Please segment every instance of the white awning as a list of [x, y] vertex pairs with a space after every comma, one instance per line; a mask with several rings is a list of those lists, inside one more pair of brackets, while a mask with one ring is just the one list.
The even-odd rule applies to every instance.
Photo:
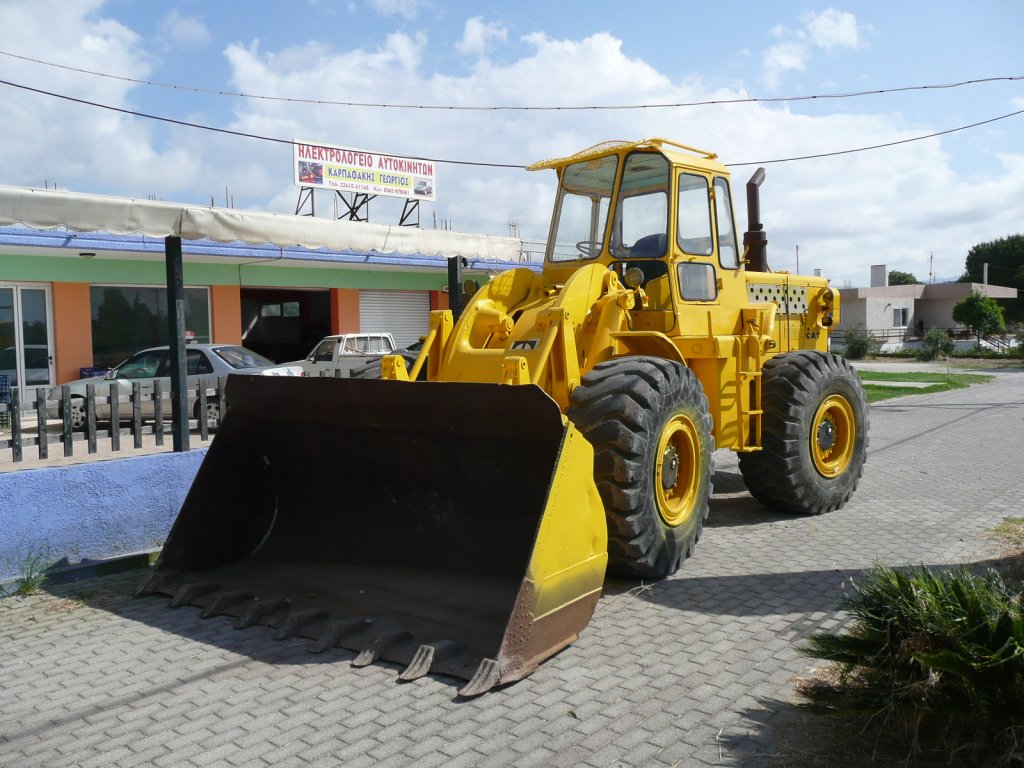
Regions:
[[404, 227], [202, 206], [0, 185], [0, 225], [19, 225], [42, 230], [62, 227], [79, 232], [103, 231], [112, 234], [139, 234], [156, 238], [175, 236], [189, 240], [208, 238], [220, 242], [236, 242], [367, 252], [456, 256], [505, 261], [519, 261], [522, 253], [522, 239]]

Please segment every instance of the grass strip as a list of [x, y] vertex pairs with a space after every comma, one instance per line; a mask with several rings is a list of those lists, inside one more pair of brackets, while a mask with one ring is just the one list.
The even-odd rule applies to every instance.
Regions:
[[[928, 394], [969, 387], [973, 384], [985, 383], [992, 380], [994, 376], [981, 374], [951, 374], [923, 372], [894, 372], [858, 371], [869, 403], [910, 395]], [[921, 387], [899, 386], [898, 382], [931, 383], [931, 386]]]

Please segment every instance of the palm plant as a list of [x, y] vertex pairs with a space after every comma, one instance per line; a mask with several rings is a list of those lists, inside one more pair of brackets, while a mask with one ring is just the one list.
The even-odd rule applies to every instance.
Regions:
[[812, 634], [800, 649], [804, 654], [835, 663], [835, 676], [810, 683], [803, 689], [813, 708], [835, 713], [855, 713], [866, 721], [881, 716], [886, 724], [905, 726], [916, 736], [925, 723], [941, 719], [941, 728], [964, 735], [975, 745], [991, 741], [990, 736], [1011, 733], [1024, 722], [1024, 619], [1019, 596], [1009, 591], [995, 570], [976, 577], [967, 570], [931, 571], [923, 567], [905, 571], [877, 565], [842, 597], [838, 606], [852, 616], [852, 626], [845, 632]]

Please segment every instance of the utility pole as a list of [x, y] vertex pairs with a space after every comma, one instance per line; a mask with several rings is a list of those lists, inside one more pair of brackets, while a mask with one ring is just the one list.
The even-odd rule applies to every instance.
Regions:
[[796, 253], [796, 274], [800, 275], [799, 256], [799, 245], [795, 245]]

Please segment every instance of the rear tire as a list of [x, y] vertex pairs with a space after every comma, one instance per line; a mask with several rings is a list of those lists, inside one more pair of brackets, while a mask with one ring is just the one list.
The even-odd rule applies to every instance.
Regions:
[[856, 488], [862, 474], [868, 442], [868, 407], [863, 387], [849, 362], [833, 354], [813, 351], [801, 351], [776, 356], [764, 364], [762, 382], [762, 451], [739, 454], [739, 467], [748, 488], [756, 499], [767, 506], [786, 511], [815, 515], [833, 511], [843, 506]]
[[714, 444], [708, 400], [694, 372], [679, 363], [656, 357], [625, 357], [600, 363], [584, 376], [581, 385], [572, 392], [568, 417], [595, 448], [595, 478], [605, 509], [608, 528], [609, 572], [621, 575], [656, 579], [671, 575], [691, 553], [708, 514]]

